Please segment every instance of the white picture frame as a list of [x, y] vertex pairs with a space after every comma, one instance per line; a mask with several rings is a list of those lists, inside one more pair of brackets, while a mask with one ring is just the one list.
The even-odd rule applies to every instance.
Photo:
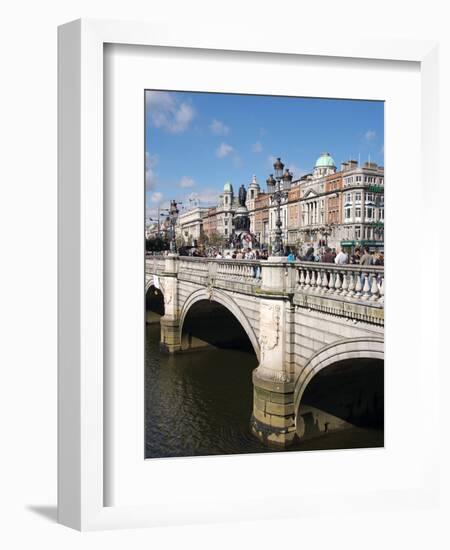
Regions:
[[[366, 60], [420, 63], [421, 108], [421, 185], [425, 186], [425, 166], [427, 190], [437, 191], [438, 111], [437, 90], [438, 70], [437, 43], [427, 41], [361, 40], [348, 39], [341, 34], [328, 38], [303, 34], [295, 37], [282, 36], [271, 42], [268, 52], [266, 37], [257, 31], [230, 36], [227, 28], [207, 28], [204, 34], [193, 37], [185, 27], [176, 24], [168, 30], [158, 24], [88, 20], [80, 20], [60, 26], [58, 73], [59, 95], [59, 193], [58, 258], [59, 280], [58, 423], [58, 516], [60, 523], [82, 530], [135, 527], [210, 521], [296, 516], [309, 512], [311, 505], [320, 511], [324, 488], [318, 487], [316, 496], [308, 494], [308, 503], [300, 501], [296, 506], [288, 506], [289, 498], [281, 505], [271, 509], [263, 498], [231, 501], [215, 494], [215, 506], [192, 499], [170, 509], [158, 505], [158, 494], [153, 504], [128, 504], [124, 506], [105, 506], [105, 495], [108, 491], [104, 451], [105, 399], [107, 389], [104, 385], [104, 265], [104, 183], [103, 179], [104, 45], [114, 44], [203, 49], [212, 53], [219, 50], [265, 54], [295, 55]], [[431, 428], [429, 452], [418, 485], [393, 491], [387, 505], [394, 508], [413, 504], [429, 504], [435, 502], [439, 483], [438, 471], [430, 461], [435, 433]], [[428, 374], [421, 391], [438, 396], [438, 345], [428, 349]], [[418, 280], [420, 302], [420, 314], [426, 318], [436, 318], [438, 309], [437, 294], [428, 292], [422, 275]], [[335, 503], [352, 510], [352, 495], [339, 491], [334, 496], [326, 495], [330, 507]], [[386, 495], [366, 494], [365, 506], [376, 512]], [[437, 229], [430, 229], [433, 245], [437, 246], [440, 236]], [[424, 220], [432, 222], [433, 211], [424, 209]], [[437, 343], [437, 335], [427, 334], [427, 341]], [[424, 352], [424, 337], [418, 344], [420, 354]], [[435, 405], [430, 412], [431, 418], [438, 417]], [[176, 505], [177, 494], [170, 496]]]

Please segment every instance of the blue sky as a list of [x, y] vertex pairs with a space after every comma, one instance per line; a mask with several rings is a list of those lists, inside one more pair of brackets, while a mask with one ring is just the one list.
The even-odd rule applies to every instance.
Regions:
[[254, 173], [260, 185], [265, 188], [265, 180], [272, 171], [273, 158], [280, 156], [283, 162], [298, 176], [311, 172], [317, 157], [325, 150], [332, 155], [337, 165], [351, 157], [362, 162], [369, 159], [383, 165], [384, 135], [384, 103], [372, 101], [320, 99], [202, 93], [162, 92], [146, 91], [146, 202], [148, 215], [155, 216], [157, 206], [166, 207], [170, 199], [182, 201], [185, 208], [189, 206], [189, 198], [196, 198], [204, 205], [216, 203], [226, 181], [230, 181], [236, 191], [242, 183], [248, 186]]

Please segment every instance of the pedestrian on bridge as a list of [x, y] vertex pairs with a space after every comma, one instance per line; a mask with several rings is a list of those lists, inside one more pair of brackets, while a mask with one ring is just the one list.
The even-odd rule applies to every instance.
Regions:
[[368, 248], [364, 248], [364, 253], [360, 260], [360, 265], [372, 265], [373, 263], [373, 257]]
[[335, 264], [341, 265], [348, 264], [348, 254], [341, 248], [335, 259]]
[[324, 254], [322, 256], [321, 261], [325, 263], [334, 263], [335, 257], [335, 255], [334, 255], [329, 247], [326, 247], [325, 250]]
[[311, 261], [311, 262], [315, 261], [314, 247], [309, 247], [305, 255], [300, 259], [303, 261]]

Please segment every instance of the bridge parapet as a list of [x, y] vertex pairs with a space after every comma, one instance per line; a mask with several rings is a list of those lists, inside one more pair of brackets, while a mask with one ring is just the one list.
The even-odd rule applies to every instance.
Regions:
[[297, 273], [296, 284], [297, 290], [303, 293], [316, 294], [332, 296], [347, 300], [360, 301], [368, 301], [381, 308], [384, 302], [384, 266], [337, 265], [324, 263], [302, 262], [296, 262]]
[[267, 295], [293, 299], [292, 304], [359, 321], [364, 321], [380, 325], [384, 325], [384, 266], [339, 265], [316, 262], [288, 262], [283, 259], [265, 260], [240, 260], [177, 256], [151, 256], [146, 259], [146, 275], [175, 275], [179, 280], [194, 283], [209, 288], [213, 287], [263, 297]]
[[349, 319], [355, 322], [361, 321], [377, 325], [384, 326], [384, 267], [380, 266], [337, 265], [321, 263], [299, 262], [296, 265], [296, 288], [293, 303], [298, 306]]
[[185, 257], [179, 257], [178, 276], [179, 280], [192, 282], [209, 287], [214, 287], [252, 294], [254, 290], [261, 285], [261, 266], [259, 261], [221, 259], [209, 258]]
[[147, 256], [145, 264], [146, 266], [146, 274], [151, 275], [155, 274], [158, 275], [162, 275], [165, 271], [165, 260], [164, 256]]

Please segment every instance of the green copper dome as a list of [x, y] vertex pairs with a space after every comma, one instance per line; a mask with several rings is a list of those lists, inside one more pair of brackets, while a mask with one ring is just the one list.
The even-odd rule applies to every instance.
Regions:
[[335, 167], [335, 163], [333, 159], [329, 153], [326, 152], [321, 154], [321, 155], [317, 160], [315, 166], [315, 168], [319, 168], [326, 167], [334, 168]]
[[225, 193], [226, 192], [233, 192], [233, 188], [231, 183], [230, 182], [226, 182], [223, 189]]

